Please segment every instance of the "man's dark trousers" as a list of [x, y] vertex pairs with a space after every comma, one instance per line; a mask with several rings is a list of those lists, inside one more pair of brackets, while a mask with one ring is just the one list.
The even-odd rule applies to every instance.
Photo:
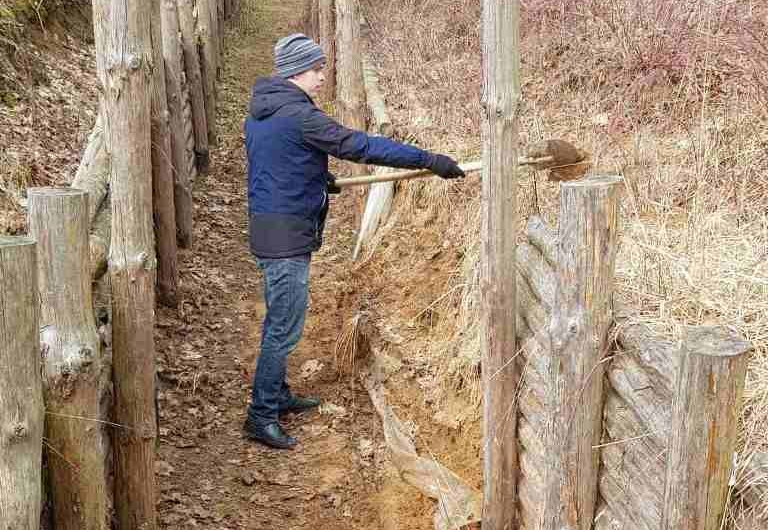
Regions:
[[271, 259], [257, 258], [257, 263], [263, 274], [266, 314], [262, 329], [261, 350], [254, 379], [250, 406], [247, 413], [250, 419], [255, 425], [264, 425], [278, 421], [278, 413], [281, 405], [286, 403], [291, 397], [289, 388], [285, 380], [286, 374], [287, 356], [297, 345], [302, 335], [308, 301], [311, 254], [305, 254], [297, 257]]

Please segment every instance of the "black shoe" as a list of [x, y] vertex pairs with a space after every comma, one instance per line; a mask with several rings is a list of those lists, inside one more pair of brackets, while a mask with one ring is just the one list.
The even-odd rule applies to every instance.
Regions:
[[291, 449], [297, 444], [297, 440], [287, 434], [277, 422], [272, 423], [265, 425], [254, 425], [249, 419], [245, 421], [244, 429], [244, 433], [247, 438], [251, 440], [256, 441], [271, 447], [281, 449]]
[[316, 398], [292, 396], [288, 401], [279, 406], [279, 413], [298, 413], [320, 406], [320, 400]]

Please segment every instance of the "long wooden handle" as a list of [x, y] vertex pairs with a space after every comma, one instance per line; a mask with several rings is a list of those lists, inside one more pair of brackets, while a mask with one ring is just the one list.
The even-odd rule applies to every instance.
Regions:
[[[362, 176], [336, 179], [335, 184], [340, 188], [384, 182], [398, 181], [432, 176], [435, 174], [427, 169], [420, 169], [418, 170], [412, 170]], [[527, 165], [550, 162], [555, 158], [548, 155], [548, 157], [535, 158], [521, 157], [517, 160], [519, 165]], [[482, 161], [479, 160], [460, 164], [459, 166], [465, 173], [470, 172], [482, 170]]]

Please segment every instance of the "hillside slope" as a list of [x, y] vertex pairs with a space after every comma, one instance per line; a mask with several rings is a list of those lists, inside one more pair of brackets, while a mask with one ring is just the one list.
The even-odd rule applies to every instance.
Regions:
[[[750, 361], [741, 442], [743, 462], [755, 451], [768, 451], [768, 321], [768, 200], [768, 133], [764, 83], [768, 73], [765, 7], [760, 4], [681, 3], [664, 0], [615, 3], [539, 1], [521, 4], [523, 103], [520, 144], [551, 137], [564, 138], [592, 153], [595, 164], [592, 173], [624, 175], [626, 186], [621, 205], [623, 224], [616, 282], [617, 303], [630, 309], [632, 321], [642, 321], [674, 339], [684, 324], [719, 324], [736, 330], [756, 346]], [[481, 479], [478, 306], [479, 178], [476, 174], [459, 183], [412, 183], [399, 187], [395, 209], [374, 256], [359, 268], [366, 299], [382, 334], [380, 347], [407, 367], [391, 379], [392, 399], [400, 414], [417, 425], [419, 451], [434, 456], [479, 488]], [[480, 149], [480, 1], [416, 2], [405, 0], [363, 1], [365, 15], [372, 28], [369, 43], [399, 135], [431, 149], [452, 151], [460, 160], [476, 157]], [[540, 214], [556, 227], [558, 188], [539, 174], [524, 169], [520, 178], [520, 227], [531, 214]]]

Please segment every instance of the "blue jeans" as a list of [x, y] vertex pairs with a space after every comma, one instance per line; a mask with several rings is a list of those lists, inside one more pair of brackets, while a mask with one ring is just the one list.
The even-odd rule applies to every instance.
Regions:
[[285, 380], [288, 354], [295, 349], [302, 335], [308, 301], [311, 254], [306, 254], [301, 256], [273, 259], [258, 258], [257, 263], [263, 274], [266, 314], [262, 329], [261, 348], [253, 383], [251, 402], [248, 412], [249, 420], [258, 425], [264, 425], [278, 421], [279, 406], [291, 398], [290, 390]]

